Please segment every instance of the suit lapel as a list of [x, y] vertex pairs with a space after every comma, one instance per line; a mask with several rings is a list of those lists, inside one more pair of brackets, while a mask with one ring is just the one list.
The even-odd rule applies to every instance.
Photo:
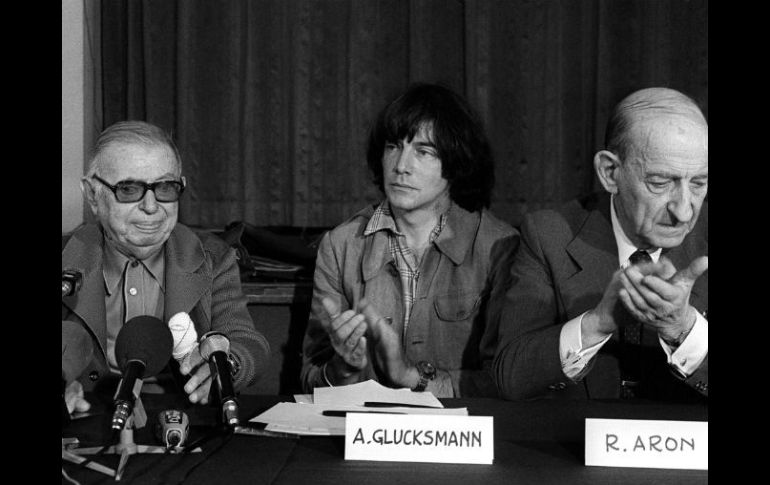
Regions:
[[[104, 280], [102, 268], [103, 253], [102, 249], [103, 237], [100, 229], [95, 225], [87, 225], [73, 234], [62, 252], [62, 269], [75, 269], [83, 273], [83, 280], [81, 288], [74, 296], [62, 297], [62, 303], [80, 318], [95, 335], [103, 355], [106, 356], [106, 314]], [[165, 265], [166, 291], [164, 303], [164, 321], [168, 321], [170, 317], [179, 312], [190, 313], [206, 291], [209, 276], [205, 267], [203, 249], [199, 239], [190, 229], [178, 223], [165, 246]], [[204, 305], [204, 318], [209, 321], [208, 307]]]
[[[566, 250], [576, 267], [563, 269], [567, 272], [567, 277], [563, 284], [563, 298], [570, 299], [579, 297], [584, 299], [586, 303], [578, 302], [573, 305], [565, 303], [565, 308], [574, 308], [577, 315], [594, 306], [595, 302], [593, 296], [586, 299], [586, 295], [603, 294], [607, 283], [618, 268], [617, 249], [609, 217], [609, 198], [603, 198], [600, 202], [599, 209], [590, 211], [571, 242], [567, 245]], [[569, 271], [575, 271], [570, 276]], [[576, 315], [569, 315], [570, 319]]]
[[436, 239], [435, 244], [442, 253], [446, 254], [455, 265], [460, 265], [465, 259], [473, 244], [480, 225], [482, 210], [475, 212], [469, 212], [458, 205], [454, 204], [449, 212], [447, 222], [442, 231]]
[[367, 283], [380, 273], [385, 265], [391, 262], [393, 259], [390, 252], [388, 241], [388, 236], [385, 231], [381, 230], [364, 237], [364, 243], [362, 253], [362, 274], [363, 280]]
[[[164, 305], [164, 321], [168, 321], [175, 314], [181, 312], [191, 313], [197, 303], [205, 292], [209, 278], [208, 271], [204, 264], [205, 259], [202, 246], [198, 237], [188, 228], [181, 224], [177, 224], [165, 246], [165, 285], [166, 291]], [[210, 321], [210, 314], [205, 314], [206, 321]]]
[[443, 255], [449, 259], [453, 265], [458, 266], [462, 264], [470, 252], [480, 225], [482, 210], [471, 213], [454, 203], [448, 214], [448, 219], [440, 234], [434, 241], [437, 251], [431, 249], [427, 251], [422, 267], [416, 295], [417, 298], [426, 298], [433, 284], [433, 280], [437, 272]]
[[104, 280], [102, 268], [102, 241], [103, 237], [100, 229], [95, 225], [87, 225], [73, 234], [62, 252], [62, 269], [74, 269], [80, 271], [83, 275], [82, 287], [75, 295], [62, 297], [62, 303], [80, 318], [93, 333], [96, 337], [103, 355], [106, 356], [106, 313]]

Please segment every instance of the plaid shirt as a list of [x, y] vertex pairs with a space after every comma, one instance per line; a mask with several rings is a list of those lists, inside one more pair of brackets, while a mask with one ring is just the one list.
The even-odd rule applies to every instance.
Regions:
[[[420, 274], [420, 263], [411, 249], [406, 245], [406, 236], [399, 231], [393, 218], [387, 200], [385, 200], [376, 208], [365, 229], [364, 233], [365, 237], [382, 229], [388, 231], [389, 249], [399, 274], [402, 285], [402, 297], [404, 309], [404, 316], [402, 337], [406, 336], [412, 307]], [[448, 214], [451, 209], [451, 204], [449, 209], [440, 216], [439, 221], [430, 233], [429, 245], [436, 239], [446, 224]]]

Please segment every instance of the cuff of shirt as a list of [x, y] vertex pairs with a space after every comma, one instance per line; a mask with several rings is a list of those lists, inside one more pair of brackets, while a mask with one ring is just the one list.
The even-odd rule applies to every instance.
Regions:
[[599, 350], [611, 337], [611, 334], [601, 341], [585, 349], [582, 348], [582, 320], [587, 311], [579, 316], [572, 319], [563, 325], [560, 333], [559, 350], [563, 373], [573, 381], [578, 381], [591, 369], [588, 365]]
[[328, 387], [334, 387], [334, 386], [330, 381], [328, 377], [327, 370], [328, 362], [329, 361], [325, 362], [321, 368], [321, 375], [324, 382]]
[[667, 357], [667, 362], [687, 378], [694, 373], [708, 354], [708, 321], [700, 313], [696, 312], [696, 320], [694, 325], [689, 334], [678, 348], [673, 353], [671, 347], [667, 344], [659, 337], [659, 341]]

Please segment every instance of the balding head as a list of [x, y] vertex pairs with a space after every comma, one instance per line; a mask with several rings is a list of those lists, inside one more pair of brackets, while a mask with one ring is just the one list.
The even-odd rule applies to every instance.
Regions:
[[637, 248], [670, 248], [678, 246], [695, 225], [708, 188], [708, 125], [701, 111], [693, 100], [680, 92], [666, 88], [649, 88], [634, 92], [616, 105], [611, 114], [606, 133], [606, 149], [599, 151], [594, 158], [595, 170], [606, 191], [614, 195], [613, 204], [623, 232]]
[[658, 87], [640, 89], [632, 93], [623, 99], [615, 106], [610, 114], [605, 134], [605, 148], [615, 153], [623, 160], [628, 155], [628, 151], [633, 143], [645, 137], [638, 132], [642, 125], [649, 126], [651, 121], [659, 125], [665, 123], [665, 119], [675, 119], [685, 120], [696, 130], [705, 130], [706, 140], [708, 133], [708, 124], [696, 102], [686, 95], [674, 89]]
[[175, 143], [167, 132], [155, 125], [142, 121], [131, 120], [118, 122], [106, 128], [97, 138], [91, 151], [90, 162], [86, 177], [102, 174], [105, 162], [112, 157], [108, 153], [111, 149], [121, 145], [152, 147], [166, 147], [176, 162], [178, 174], [181, 174], [181, 158]]

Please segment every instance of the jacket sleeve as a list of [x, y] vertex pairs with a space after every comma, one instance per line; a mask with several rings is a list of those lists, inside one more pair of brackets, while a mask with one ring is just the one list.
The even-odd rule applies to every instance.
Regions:
[[547, 393], [557, 383], [568, 381], [562, 370], [559, 354], [559, 341], [562, 324], [557, 306], [557, 299], [550, 272], [532, 217], [526, 216], [521, 231], [521, 243], [510, 267], [510, 277], [507, 290], [503, 296], [497, 296], [503, 300], [494, 304], [499, 305], [499, 339], [493, 365], [493, 370], [501, 397], [512, 400], [535, 397]]
[[340, 273], [331, 243], [329, 231], [323, 237], [319, 245], [314, 274], [313, 294], [310, 313], [303, 344], [303, 363], [300, 378], [303, 392], [313, 392], [314, 387], [323, 387], [327, 386], [322, 373], [324, 364], [333, 356], [334, 351], [328, 336], [322, 326], [321, 319], [328, 318], [325, 314], [321, 301], [323, 297], [330, 297], [336, 301], [340, 309], [346, 309], [348, 305], [341, 290]]
[[213, 258], [211, 300], [211, 329], [223, 333], [230, 341], [230, 352], [238, 363], [240, 368], [234, 379], [234, 387], [239, 391], [255, 382], [266, 369], [270, 351], [268, 341], [255, 327], [247, 308], [247, 302], [241, 287], [240, 274], [235, 256], [235, 251], [230, 247], [217, 258]]
[[520, 239], [518, 230], [511, 228], [509, 233], [493, 242], [489, 258], [489, 275], [487, 281], [487, 287], [484, 292], [478, 318], [483, 325], [481, 337], [478, 346], [478, 364], [472, 367], [449, 372], [455, 397], [499, 397], [492, 365], [499, 334], [499, 324], [502, 301], [510, 280], [510, 266], [519, 246]]
[[698, 367], [693, 374], [686, 378], [684, 382], [703, 396], [707, 398], [708, 396], [708, 356], [707, 354], [702, 363]]

